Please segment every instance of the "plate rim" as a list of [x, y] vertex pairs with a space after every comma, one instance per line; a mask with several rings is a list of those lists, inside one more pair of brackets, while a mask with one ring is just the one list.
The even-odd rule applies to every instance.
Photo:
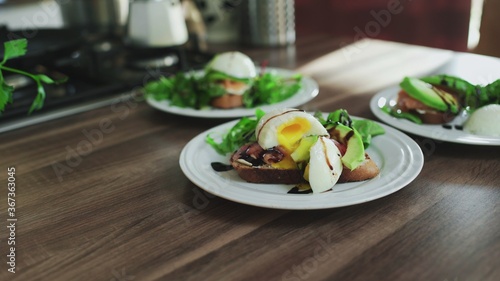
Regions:
[[[424, 162], [424, 156], [422, 150], [415, 141], [403, 133], [387, 125], [374, 121], [378, 123], [386, 130], [386, 134], [376, 137], [381, 138], [387, 137], [388, 133], [397, 140], [406, 145], [405, 147], [401, 146], [407, 150], [408, 156], [411, 161], [403, 172], [410, 173], [398, 181], [381, 180], [381, 184], [377, 187], [382, 190], [374, 196], [343, 203], [344, 204], [323, 204], [316, 204], [304, 205], [297, 207], [290, 205], [291, 198], [306, 198], [301, 195], [297, 195], [300, 197], [293, 197], [293, 194], [273, 194], [269, 195], [269, 202], [253, 202], [250, 197], [248, 200], [242, 200], [219, 191], [217, 185], [222, 183], [215, 183], [197, 176], [193, 174], [188, 166], [188, 162], [193, 160], [187, 159], [188, 150], [195, 149], [194, 145], [200, 142], [211, 150], [212, 148], [204, 141], [206, 134], [219, 131], [226, 128], [230, 128], [238, 120], [233, 120], [204, 131], [193, 138], [184, 146], [180, 154], [179, 164], [184, 175], [195, 185], [209, 193], [224, 199], [243, 204], [260, 207], [276, 209], [299, 210], [307, 210], [328, 209], [356, 205], [378, 199], [394, 193], [405, 187], [417, 178], [423, 168]], [[256, 185], [242, 180], [234, 183], [245, 185]], [[312, 194], [307, 196], [324, 196], [321, 194]], [[364, 182], [352, 183], [363, 186]], [[311, 201], [310, 197], [303, 201]], [[253, 192], [262, 193], [256, 190], [248, 192]], [[380, 180], [380, 177], [374, 179], [372, 180]], [[218, 173], [212, 170], [214, 175]], [[284, 202], [282, 196], [286, 196]], [[280, 198], [278, 200], [272, 198], [272, 197]], [[354, 119], [359, 117], [351, 116]], [[399, 178], [394, 173], [394, 177]], [[323, 198], [332, 195], [326, 195]], [[232, 180], [228, 179], [229, 183]], [[356, 189], [357, 187], [351, 188]]]
[[[206, 109], [202, 110], [190, 108], [183, 108], [175, 106], [171, 106], [167, 100], [158, 101], [149, 97], [146, 94], [145, 98], [146, 102], [152, 107], [161, 111], [177, 115], [201, 118], [237, 118], [255, 115], [255, 110], [258, 108], [267, 111], [277, 108], [288, 107], [298, 107], [310, 101], [318, 96], [319, 92], [319, 84], [312, 78], [306, 75], [302, 75], [302, 81], [307, 88], [302, 87], [298, 93], [287, 99], [274, 104], [262, 105], [257, 107], [249, 108], [221, 109]], [[266, 71], [282, 73], [284, 75], [291, 76], [299, 73], [293, 70], [275, 67], [265, 67]], [[257, 70], [261, 70], [263, 68], [257, 67]], [[196, 72], [200, 72], [204, 70], [199, 70]]]
[[462, 136], [460, 138], [454, 138], [449, 129], [443, 128], [441, 124], [437, 125], [422, 124], [420, 125], [407, 120], [400, 119], [389, 115], [380, 109], [379, 103], [383, 103], [382, 99], [386, 100], [394, 100], [400, 88], [397, 84], [394, 86], [388, 87], [376, 93], [370, 100], [370, 108], [373, 114], [382, 122], [404, 132], [439, 141], [461, 144], [484, 146], [496, 146], [500, 145], [500, 137], [496, 137], [477, 135], [472, 134], [462, 131], [455, 131]]

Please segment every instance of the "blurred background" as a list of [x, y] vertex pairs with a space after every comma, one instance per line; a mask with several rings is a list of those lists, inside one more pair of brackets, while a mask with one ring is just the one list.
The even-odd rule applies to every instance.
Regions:
[[[296, 36], [302, 36], [314, 33], [357, 39], [364, 36], [374, 38], [460, 51], [472, 51], [499, 56], [499, 36], [498, 25], [495, 18], [500, 11], [500, 0], [377, 0], [355, 1], [329, 0], [260, 0], [256, 1], [240, 0], [182, 0], [182, 4], [191, 40], [200, 40], [195, 44], [216, 43], [241, 43], [259, 45], [280, 45], [294, 42]], [[74, 26], [126, 35], [126, 26], [130, 18], [131, 5], [156, 1], [138, 0], [47, 0], [43, 1], [27, 0], [0, 0], [0, 25], [6, 26], [10, 29], [43, 28], [58, 28]], [[160, 19], [155, 19], [158, 25], [169, 23]], [[139, 16], [144, 19], [149, 16], [144, 12]]]
[[[21, 38], [28, 39], [28, 53], [22, 57], [9, 60], [9, 66], [49, 76], [55, 79], [68, 79], [63, 85], [47, 85], [47, 98], [43, 109], [32, 116], [64, 108], [82, 109], [90, 103], [96, 106], [109, 102], [109, 98], [142, 86], [149, 80], [181, 71], [203, 67], [213, 56], [220, 45], [244, 51], [250, 48], [259, 48], [269, 54], [271, 65], [273, 59], [269, 47], [286, 57], [290, 68], [296, 67], [295, 54], [302, 51], [300, 46], [309, 42], [324, 42], [333, 51], [347, 44], [366, 38], [378, 39], [465, 52], [471, 52], [500, 57], [500, 26], [497, 19], [500, 12], [500, 0], [376, 0], [354, 1], [329, 0], [124, 0], [0, 0], [0, 42]], [[13, 102], [2, 114], [0, 121], [25, 117], [36, 92], [36, 84], [21, 75], [7, 75], [6, 82], [16, 88]], [[0, 59], [3, 54], [3, 44], [0, 44]], [[307, 54], [300, 53], [303, 60], [308, 58]]]

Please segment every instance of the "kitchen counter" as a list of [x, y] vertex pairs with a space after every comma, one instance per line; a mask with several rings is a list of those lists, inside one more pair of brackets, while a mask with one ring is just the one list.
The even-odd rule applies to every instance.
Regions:
[[[499, 210], [500, 194], [500, 146], [481, 146], [443, 142], [409, 134], [421, 147], [425, 160], [423, 168], [415, 180], [393, 194], [362, 204], [322, 210], [283, 210], [255, 207], [234, 202], [211, 195], [195, 185], [183, 174], [179, 165], [180, 152], [188, 141], [202, 132], [227, 121], [178, 116], [155, 110], [139, 99], [125, 97], [111, 105], [29, 127], [0, 134], [1, 168], [1, 252], [0, 280], [300, 280], [500, 280], [500, 238]], [[377, 91], [397, 84], [403, 75], [419, 75], [427, 71], [438, 71], [453, 54], [445, 51], [368, 39], [349, 46], [340, 39], [329, 39], [318, 35], [299, 39], [296, 45], [288, 48], [244, 49], [256, 61], [268, 60], [268, 65], [296, 70], [314, 78], [320, 86], [319, 96], [300, 108], [327, 111], [344, 107], [352, 115], [376, 120], [368, 104]], [[8, 182], [15, 183], [15, 206], [8, 210]], [[12, 254], [10, 247], [15, 247], [15, 273], [10, 273]], [[15, 174], [8, 175], [11, 167], [15, 167]]]

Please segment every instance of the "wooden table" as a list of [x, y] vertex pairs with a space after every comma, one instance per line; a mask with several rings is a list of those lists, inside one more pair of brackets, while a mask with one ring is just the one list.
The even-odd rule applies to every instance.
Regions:
[[[1, 280], [319, 280], [500, 280], [500, 226], [499, 219], [500, 181], [500, 147], [445, 143], [411, 135], [422, 147], [425, 157], [424, 167], [416, 179], [398, 192], [372, 202], [341, 208], [305, 211], [276, 210], [245, 205], [212, 196], [190, 182], [179, 168], [179, 155], [185, 144], [201, 132], [227, 121], [190, 118], [163, 113], [135, 100], [124, 100], [113, 105], [6, 133], [0, 135], [1, 177]], [[423, 57], [413, 52], [448, 54], [440, 51], [374, 40], [344, 46], [345, 41], [316, 36], [299, 39], [296, 45], [288, 48], [245, 49], [256, 61], [269, 60], [269, 65], [302, 71], [316, 79], [321, 87], [319, 97], [301, 107], [308, 110], [331, 110], [344, 107], [353, 115], [375, 119], [369, 108], [370, 99], [376, 91], [397, 83], [403, 74], [418, 74]], [[15, 221], [7, 221], [7, 186], [15, 179]], [[10, 249], [8, 242], [15, 240], [15, 274], [8, 272]], [[9, 179], [8, 167], [15, 167], [15, 177]]]

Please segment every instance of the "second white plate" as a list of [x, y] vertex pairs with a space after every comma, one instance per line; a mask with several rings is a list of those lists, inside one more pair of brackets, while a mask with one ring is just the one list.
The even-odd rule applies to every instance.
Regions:
[[371, 99], [370, 104], [371, 110], [376, 117], [382, 121], [396, 128], [406, 132], [436, 140], [457, 143], [476, 145], [493, 146], [500, 145], [500, 137], [495, 137], [476, 135], [471, 134], [455, 128], [462, 126], [468, 117], [465, 116], [458, 116], [451, 122], [446, 124], [445, 126], [441, 125], [417, 124], [408, 120], [396, 118], [389, 115], [382, 111], [381, 108], [386, 105], [392, 105], [396, 103], [398, 93], [400, 89], [399, 86], [395, 86], [382, 91], [378, 93]]
[[[158, 110], [178, 115], [203, 118], [237, 118], [245, 116], [251, 116], [255, 114], [255, 108], [245, 108], [223, 109], [210, 108], [201, 110], [192, 108], [183, 108], [170, 105], [170, 101], [164, 100], [158, 101], [151, 98], [146, 98], [147, 103]], [[261, 109], [267, 112], [275, 108], [294, 108], [306, 103], [316, 97], [319, 92], [318, 84], [311, 78], [304, 76], [302, 78], [302, 87], [297, 93], [288, 99], [275, 104], [257, 106]], [[283, 77], [289, 77], [298, 74], [289, 70], [269, 67], [270, 68], [266, 68], [266, 72], [270, 72]]]

